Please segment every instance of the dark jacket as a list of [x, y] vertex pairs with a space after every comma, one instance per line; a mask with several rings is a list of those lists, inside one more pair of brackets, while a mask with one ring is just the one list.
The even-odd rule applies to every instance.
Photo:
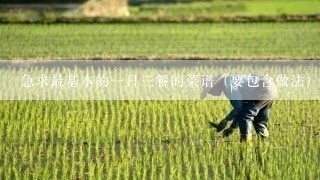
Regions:
[[[271, 79], [267, 79], [261, 76], [257, 76], [259, 77], [257, 81], [253, 82], [250, 75], [236, 75], [239, 81], [234, 83], [234, 77], [230, 75], [220, 79], [224, 81], [223, 86], [223, 92], [230, 101], [231, 105], [233, 106], [233, 110], [224, 118], [229, 121], [233, 120], [241, 111], [246, 102], [253, 100], [259, 101], [268, 100], [275, 100], [277, 93], [277, 89], [275, 84]], [[231, 127], [238, 127], [238, 122], [233, 121]]]

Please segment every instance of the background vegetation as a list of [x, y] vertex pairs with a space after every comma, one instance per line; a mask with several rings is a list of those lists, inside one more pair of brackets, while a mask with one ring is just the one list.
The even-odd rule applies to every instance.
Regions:
[[207, 59], [228, 58], [251, 59], [276, 59], [280, 58], [289, 59], [315, 59], [320, 57], [320, 51], [318, 51], [318, 44], [320, 44], [320, 23], [274, 23], [224, 24], [208, 23], [186, 24], [146, 24], [70, 24], [38, 25], [12, 24], [0, 25], [0, 59], [108, 59], [112, 58], [116, 59], [125, 57], [132, 58], [157, 58], [164, 59], [203, 58]]

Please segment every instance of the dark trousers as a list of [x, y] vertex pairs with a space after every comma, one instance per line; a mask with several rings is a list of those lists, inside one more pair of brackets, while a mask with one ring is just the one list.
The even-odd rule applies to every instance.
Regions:
[[251, 100], [243, 102], [245, 103], [242, 109], [239, 114], [235, 117], [238, 123], [239, 123], [239, 127], [241, 135], [251, 135], [252, 124], [257, 134], [258, 134], [263, 137], [268, 137], [269, 135], [268, 128], [269, 114], [271, 106], [272, 106], [273, 100]]

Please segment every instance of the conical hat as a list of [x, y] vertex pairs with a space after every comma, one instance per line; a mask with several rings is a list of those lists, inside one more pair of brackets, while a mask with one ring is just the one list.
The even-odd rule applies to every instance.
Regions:
[[200, 97], [201, 99], [205, 99], [209, 93], [212, 89], [213, 88], [214, 88], [216, 84], [226, 76], [227, 75], [224, 74], [220, 75], [213, 79], [216, 79], [211, 87], [209, 87], [203, 86], [202, 91]]

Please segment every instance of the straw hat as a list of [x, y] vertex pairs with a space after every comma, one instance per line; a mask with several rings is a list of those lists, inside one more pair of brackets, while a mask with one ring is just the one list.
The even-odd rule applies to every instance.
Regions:
[[215, 79], [213, 84], [212, 87], [209, 87], [203, 86], [202, 91], [200, 97], [202, 100], [206, 98], [209, 93], [212, 89], [213, 88], [217, 85], [217, 83], [225, 77], [225, 74], [221, 74], [223, 75], [215, 76], [217, 77], [213, 79]]

